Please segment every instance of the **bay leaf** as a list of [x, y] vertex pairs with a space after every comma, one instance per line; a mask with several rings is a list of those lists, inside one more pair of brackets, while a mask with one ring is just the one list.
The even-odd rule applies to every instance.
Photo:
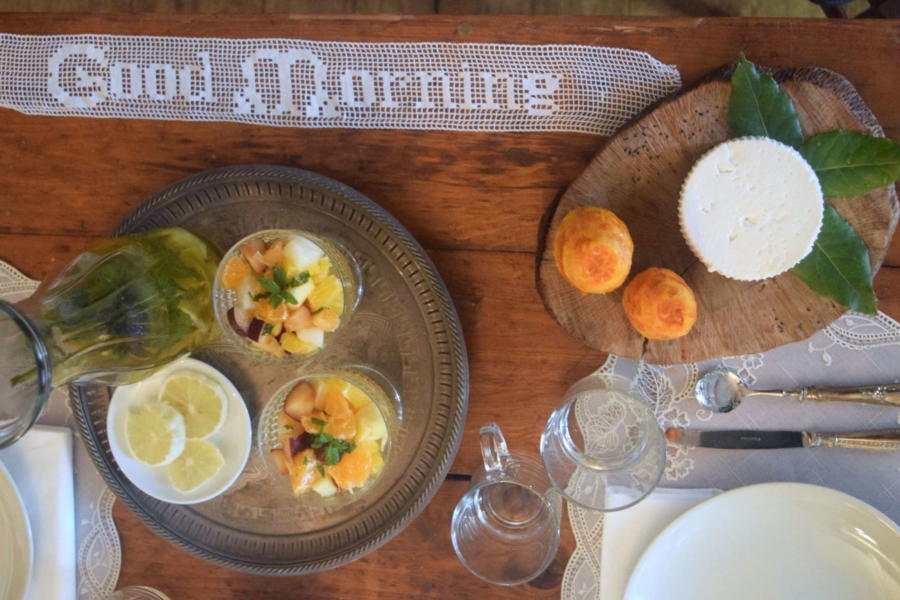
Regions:
[[848, 222], [844, 220], [832, 206], [826, 204], [822, 228], [811, 252], [791, 271], [817, 293], [831, 299], [852, 310], [868, 314], [876, 314], [877, 310], [875, 294], [872, 285], [872, 273], [867, 246]]
[[826, 197], [847, 197], [863, 195], [875, 189], [889, 185], [900, 178], [900, 146], [887, 138], [874, 137], [860, 132], [841, 130], [834, 130], [812, 137], [799, 147], [799, 151], [815, 170]]
[[791, 99], [769, 75], [759, 73], [754, 65], [741, 53], [737, 66], [731, 78], [731, 91], [728, 110], [728, 122], [733, 137], [750, 136], [764, 136], [780, 141], [793, 147], [798, 147], [804, 142], [796, 109]]

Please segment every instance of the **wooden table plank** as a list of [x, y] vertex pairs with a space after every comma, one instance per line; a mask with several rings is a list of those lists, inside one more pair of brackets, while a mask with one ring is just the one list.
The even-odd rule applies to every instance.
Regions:
[[[602, 142], [602, 137], [563, 133], [496, 134], [488, 133], [277, 129], [229, 123], [200, 123], [37, 117], [0, 109], [0, 257], [39, 279], [109, 230], [145, 197], [187, 175], [217, 166], [254, 162], [297, 166], [326, 174], [352, 185], [396, 215], [425, 246], [448, 285], [461, 316], [471, 363], [472, 382], [468, 424], [453, 471], [469, 474], [477, 467], [476, 428], [492, 419], [502, 426], [513, 450], [536, 455], [541, 426], [568, 386], [601, 364], [604, 354], [585, 348], [562, 331], [544, 311], [534, 287], [533, 264], [539, 218], [581, 170]], [[645, 19], [505, 17], [328, 17], [253, 15], [167, 15], [139, 16], [0, 15], [0, 31], [27, 33], [69, 33], [90, 32], [393, 41], [424, 40], [618, 45], [649, 51], [662, 61], [678, 64], [686, 84], [734, 58], [741, 49], [759, 63], [788, 66], [819, 64], [848, 75], [893, 138], [900, 137], [900, 105], [897, 101], [900, 22], [740, 20], [732, 19]], [[550, 590], [496, 588], [469, 576], [454, 558], [448, 541], [449, 512], [465, 488], [465, 481], [451, 480], [409, 529], [373, 555], [337, 571], [305, 578], [261, 579], [216, 569], [171, 549], [120, 506], [115, 511], [125, 551], [121, 584], [154, 583], [175, 598], [303, 596], [318, 597], [385, 597], [558, 596], [558, 575], [540, 583]], [[883, 311], [900, 318], [900, 240], [896, 239], [876, 283]], [[572, 546], [569, 537], [558, 562], [562, 566]]]
[[174, 548], [151, 532], [119, 502], [115, 505], [114, 514], [122, 542], [123, 559], [119, 585], [153, 585], [176, 600], [223, 598], [239, 600], [270, 600], [276, 598], [314, 600], [355, 599], [362, 600], [377, 599], [394, 600], [405, 597], [420, 599], [513, 598], [558, 598], [564, 566], [574, 548], [574, 539], [567, 527], [563, 533], [560, 547], [554, 562], [546, 574], [524, 586], [505, 588], [488, 584], [470, 574], [456, 558], [450, 540], [450, 519], [454, 506], [467, 488], [469, 481], [450, 479], [440, 488], [434, 499], [408, 528], [374, 553], [334, 571], [298, 577], [261, 577], [237, 573], [213, 566]]

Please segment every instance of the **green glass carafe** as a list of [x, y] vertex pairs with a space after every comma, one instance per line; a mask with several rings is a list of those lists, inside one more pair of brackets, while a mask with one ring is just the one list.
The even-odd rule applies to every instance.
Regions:
[[111, 385], [134, 383], [211, 340], [217, 333], [212, 302], [212, 287], [219, 258], [217, 252], [200, 238], [180, 228], [166, 228], [105, 240], [92, 245], [51, 280], [41, 285], [33, 296], [15, 305], [0, 301], [0, 449], [22, 436], [40, 415], [51, 389], [65, 384], [89, 381]]

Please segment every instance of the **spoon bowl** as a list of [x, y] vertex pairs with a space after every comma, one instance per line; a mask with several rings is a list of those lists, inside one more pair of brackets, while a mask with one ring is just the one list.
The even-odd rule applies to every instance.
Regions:
[[727, 367], [719, 367], [703, 375], [698, 381], [695, 387], [695, 396], [699, 404], [706, 409], [715, 413], [726, 413], [735, 409], [748, 394], [752, 393], [750, 389], [743, 381], [737, 372]]

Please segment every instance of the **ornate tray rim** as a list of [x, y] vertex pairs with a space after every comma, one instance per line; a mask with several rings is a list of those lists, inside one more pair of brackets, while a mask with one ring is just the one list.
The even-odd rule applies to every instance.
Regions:
[[147, 212], [158, 210], [189, 189], [223, 183], [234, 177], [243, 178], [250, 176], [276, 178], [294, 181], [300, 179], [328, 188], [370, 215], [387, 229], [417, 263], [440, 304], [441, 311], [446, 314], [447, 342], [452, 352], [450, 373], [455, 372], [453, 403], [439, 462], [424, 482], [419, 496], [405, 507], [387, 527], [375, 533], [360, 546], [342, 553], [296, 563], [272, 566], [231, 559], [198, 543], [187, 540], [172, 529], [152, 518], [118, 479], [93, 429], [85, 405], [83, 390], [99, 387], [88, 384], [70, 386], [69, 397], [82, 439], [97, 469], [118, 498], [147, 526], [158, 535], [175, 546], [214, 565], [256, 575], [302, 575], [332, 569], [355, 560], [377, 549], [403, 530], [429, 503], [445, 480], [459, 447], [467, 413], [469, 386], [468, 358], [459, 317], [445, 284], [420, 244], [394, 217], [379, 205], [355, 189], [329, 177], [298, 168], [253, 164], [223, 167], [200, 172], [177, 181], [146, 199], [122, 220], [111, 235], [120, 235], [128, 231]]

